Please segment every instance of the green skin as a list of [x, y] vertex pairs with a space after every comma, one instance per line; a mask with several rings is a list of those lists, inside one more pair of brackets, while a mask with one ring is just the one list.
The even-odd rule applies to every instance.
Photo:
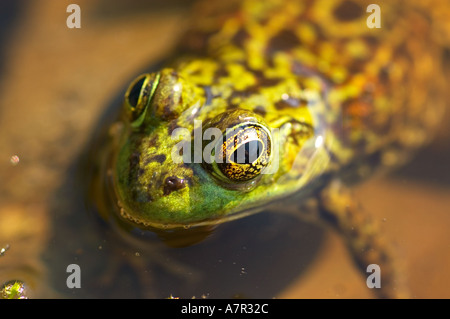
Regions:
[[[279, 197], [284, 197], [289, 194], [285, 189], [291, 189], [293, 193], [323, 169], [328, 161], [328, 154], [319, 152], [324, 145], [316, 149], [314, 141], [322, 133], [313, 131], [309, 109], [305, 109], [296, 119], [287, 114], [266, 124], [262, 117], [251, 111], [254, 106], [230, 108], [226, 106], [226, 100], [221, 97], [215, 97], [209, 106], [204, 106], [204, 90], [198, 90], [197, 101], [191, 101], [192, 93], [201, 85], [192, 81], [188, 83], [182, 77], [184, 70], [179, 68], [176, 74], [176, 84], [164, 79], [174, 74], [171, 69], [164, 69], [154, 95], [143, 110], [144, 118], [139, 126], [133, 127], [133, 122], [125, 122], [119, 137], [121, 146], [117, 156], [114, 179], [115, 189], [123, 210], [121, 214], [131, 220], [146, 226], [169, 227], [212, 224], [238, 216], [240, 212], [247, 212], [255, 206], [260, 207]], [[196, 161], [184, 161], [180, 163], [175, 162], [172, 153], [186, 136], [170, 130], [172, 126], [183, 127], [189, 132], [194, 132], [194, 119], [203, 125], [197, 131], [201, 137], [207, 128], [213, 127], [223, 131], [241, 124], [256, 123], [272, 131], [268, 136], [280, 153], [272, 152], [270, 157], [272, 166], [267, 166], [265, 171], [251, 179], [243, 181], [225, 178], [215, 166]], [[295, 155], [299, 149], [308, 157], [298, 159], [296, 169], [286, 170], [283, 166], [287, 151]], [[176, 104], [178, 114], [174, 115], [165, 109], [160, 113], [158, 106], [174, 99], [183, 102]], [[180, 97], [173, 98], [172, 85], [180, 85], [183, 89]], [[300, 143], [292, 150], [284, 144], [294, 138]], [[171, 189], [168, 178], [176, 177], [180, 187]], [[203, 156], [203, 146], [198, 149], [193, 149], [193, 156]], [[312, 173], [309, 166], [317, 166], [318, 161], [324, 162]], [[217, 143], [221, 144], [221, 139], [207, 141], [213, 146]], [[211, 85], [211, 91], [219, 91], [223, 88]], [[259, 103], [262, 98], [258, 96], [253, 103]], [[244, 168], [244, 174], [249, 174], [248, 169]], [[192, 117], [193, 109], [196, 117]], [[175, 118], [167, 120], [163, 117]], [[191, 140], [191, 136], [187, 136], [187, 140]], [[322, 103], [319, 99], [317, 106]], [[322, 154], [315, 156], [310, 154]], [[163, 154], [165, 159], [161, 160]]]
[[[368, 2], [334, 1], [286, 2], [246, 0], [242, 2], [228, 1], [222, 5], [205, 3], [196, 8], [198, 15], [179, 47], [180, 54], [165, 68], [155, 73], [142, 75], [131, 83], [125, 95], [120, 119], [109, 130], [109, 138], [99, 153], [100, 170], [93, 187], [100, 212], [105, 218], [114, 217], [140, 228], [167, 229], [217, 224], [258, 211], [281, 199], [294, 197], [300, 205], [307, 199], [316, 199], [319, 211], [317, 220], [326, 222], [342, 233], [362, 271], [370, 263], [379, 263], [384, 271], [383, 296], [400, 296], [402, 290], [394, 284], [396, 271], [387, 248], [380, 243], [375, 227], [364, 219], [344, 187], [343, 182], [363, 179], [382, 168], [388, 168], [401, 164], [415, 150], [427, 141], [441, 116], [441, 103], [435, 94], [442, 86], [441, 47], [434, 42], [427, 12], [392, 0], [382, 4], [383, 29], [371, 29], [366, 26]], [[242, 175], [227, 175], [220, 165], [192, 160], [205, 154], [204, 149], [212, 141], [201, 138], [207, 128], [216, 128], [222, 133], [231, 128], [241, 128], [246, 125], [268, 132], [269, 143], [261, 141], [266, 151], [270, 149], [269, 163], [234, 163], [232, 169]], [[191, 142], [191, 161], [176, 162], [173, 152], [186, 140]], [[211, 146], [223, 147], [224, 138], [214, 139]], [[432, 8], [448, 9], [444, 4], [437, 5]], [[195, 148], [199, 135], [201, 148]]]

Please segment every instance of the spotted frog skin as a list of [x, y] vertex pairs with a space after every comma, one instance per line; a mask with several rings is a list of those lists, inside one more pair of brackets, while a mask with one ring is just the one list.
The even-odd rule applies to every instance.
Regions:
[[[245, 0], [241, 1], [208, 1], [195, 6], [193, 22], [178, 46], [175, 56], [156, 71], [140, 75], [131, 83], [125, 94], [120, 118], [109, 129], [109, 140], [105, 143], [96, 187], [99, 210], [105, 218], [118, 220], [128, 227], [158, 230], [183, 229], [215, 225], [259, 211], [289, 201], [302, 208], [297, 213], [333, 226], [345, 239], [358, 265], [364, 272], [368, 264], [377, 263], [383, 269], [381, 296], [404, 296], [389, 247], [379, 236], [374, 225], [362, 214], [345, 185], [366, 178], [376, 171], [399, 165], [430, 138], [442, 114], [442, 100], [439, 95], [443, 85], [442, 46], [450, 37], [442, 12], [450, 12], [448, 4], [436, 0], [431, 7], [411, 1], [379, 1], [381, 28], [369, 28], [366, 22], [372, 12], [365, 12], [371, 1], [278, 1]], [[241, 162], [235, 159], [242, 153]]]

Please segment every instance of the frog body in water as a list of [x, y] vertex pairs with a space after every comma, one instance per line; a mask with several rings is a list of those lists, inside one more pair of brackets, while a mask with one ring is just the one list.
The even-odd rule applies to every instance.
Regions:
[[389, 248], [355, 204], [345, 184], [367, 178], [374, 172], [401, 164], [417, 149], [428, 141], [441, 116], [443, 107], [439, 94], [443, 81], [441, 40], [446, 38], [447, 24], [430, 24], [437, 11], [436, 6], [448, 10], [447, 5], [437, 1], [432, 12], [408, 3], [387, 1], [380, 4], [381, 28], [368, 28], [366, 9], [370, 1], [246, 1], [205, 2], [197, 6], [194, 22], [181, 41], [175, 57], [157, 71], [138, 76], [126, 91], [119, 120], [109, 127], [108, 139], [97, 152], [100, 165], [92, 187], [99, 211], [105, 219], [114, 220], [127, 229], [134, 227], [164, 232], [181, 229], [176, 235], [182, 237], [185, 229], [212, 226], [256, 212], [289, 199], [301, 206], [313, 203], [315, 214], [308, 208], [299, 209], [296, 213], [333, 226], [345, 239], [358, 265], [364, 272], [369, 264], [379, 264], [383, 271], [381, 296], [406, 296], [396, 279], [396, 271]]

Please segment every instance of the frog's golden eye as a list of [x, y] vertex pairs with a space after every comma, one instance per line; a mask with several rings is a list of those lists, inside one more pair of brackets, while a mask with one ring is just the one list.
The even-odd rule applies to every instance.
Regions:
[[223, 179], [235, 182], [247, 182], [254, 179], [259, 176], [270, 163], [272, 146], [271, 145], [271, 137], [270, 133], [266, 127], [259, 123], [243, 123], [229, 129], [227, 129], [223, 136], [221, 143], [216, 149], [214, 156], [214, 162], [212, 166], [215, 174]]
[[139, 126], [142, 122], [144, 118], [149, 105], [156, 90], [160, 77], [159, 73], [152, 73], [150, 74], [144, 74], [137, 77], [130, 85], [125, 94], [124, 102], [124, 106], [128, 117], [133, 126], [135, 127]]

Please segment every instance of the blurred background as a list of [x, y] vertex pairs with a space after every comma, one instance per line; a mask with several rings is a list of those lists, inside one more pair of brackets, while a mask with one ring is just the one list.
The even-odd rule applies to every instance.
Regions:
[[[139, 276], [132, 275], [126, 266], [111, 271], [113, 242], [102, 235], [96, 235], [95, 218], [86, 213], [81, 191], [73, 187], [77, 174], [74, 166], [104, 111], [133, 77], [168, 53], [183, 30], [193, 1], [172, 0], [134, 1], [76, 0], [81, 9], [81, 29], [69, 29], [66, 25], [68, 1], [43, 1], [8, 0], [0, 2], [0, 247], [10, 247], [0, 259], [0, 282], [15, 279], [24, 280], [30, 288], [32, 297], [146, 297], [138, 287], [144, 282], [151, 296], [164, 298], [170, 295], [183, 297], [318, 298], [372, 298], [363, 277], [356, 271], [342, 242], [335, 234], [284, 216], [264, 213], [224, 225], [204, 243], [193, 247], [169, 250], [154, 267], [147, 267]], [[357, 187], [355, 191], [366, 211], [379, 221], [385, 234], [395, 245], [413, 295], [417, 298], [450, 298], [450, 168], [450, 123], [448, 112], [438, 136], [433, 143], [421, 151], [413, 161], [389, 176], [375, 178]], [[82, 270], [82, 289], [74, 291], [66, 287], [66, 266], [71, 263], [79, 263]], [[118, 255], [124, 258], [153, 258], [149, 253], [124, 249]]]

